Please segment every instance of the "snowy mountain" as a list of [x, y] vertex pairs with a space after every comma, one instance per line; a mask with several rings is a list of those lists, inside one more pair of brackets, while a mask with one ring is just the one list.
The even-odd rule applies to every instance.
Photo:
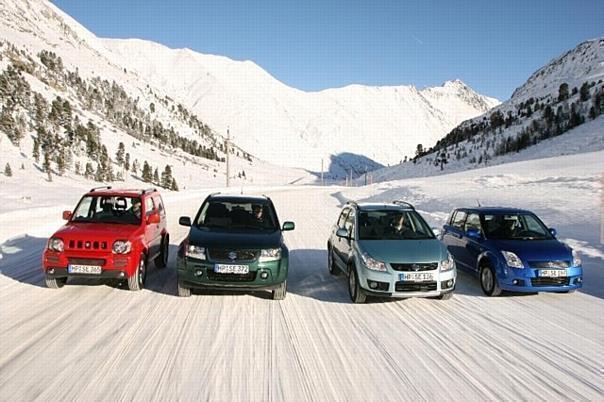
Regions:
[[604, 138], [602, 134], [604, 125], [604, 62], [604, 38], [598, 38], [581, 43], [573, 49], [556, 58], [532, 74], [525, 84], [515, 90], [511, 98], [483, 115], [465, 121], [437, 142], [436, 146], [423, 152], [420, 156], [402, 164], [373, 172], [373, 181], [385, 181], [401, 178], [433, 175], [519, 160], [595, 151], [604, 149]]
[[222, 131], [229, 127], [237, 143], [258, 157], [278, 164], [318, 170], [322, 159], [329, 160], [341, 153], [363, 155], [382, 164], [398, 163], [405, 155], [411, 156], [419, 142], [427, 147], [433, 145], [448, 131], [464, 120], [483, 113], [499, 103], [497, 100], [480, 95], [459, 80], [449, 81], [438, 87], [419, 90], [412, 86], [375, 87], [355, 85], [315, 92], [306, 92], [286, 86], [251, 61], [235, 61], [225, 57], [201, 54], [188, 49], [172, 49], [149, 41], [102, 39], [105, 45], [126, 67], [137, 71], [164, 89], [200, 115], [204, 116], [211, 125]]

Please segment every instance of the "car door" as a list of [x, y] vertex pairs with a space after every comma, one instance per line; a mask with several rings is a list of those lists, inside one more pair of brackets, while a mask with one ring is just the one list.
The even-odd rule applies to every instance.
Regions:
[[481, 226], [480, 217], [478, 213], [469, 213], [464, 224], [464, 234], [462, 237], [463, 249], [461, 259], [463, 264], [473, 271], [477, 271], [477, 259], [482, 250], [481, 239], [477, 239], [467, 236], [468, 230], [473, 229], [477, 230], [481, 235], [483, 232]]
[[458, 264], [462, 265], [463, 268], [467, 268], [462, 261], [462, 257], [465, 251], [465, 243], [463, 239], [464, 231], [464, 226], [467, 215], [467, 212], [463, 210], [456, 210], [452, 215], [448, 224], [444, 226], [444, 230], [442, 240]]
[[157, 212], [153, 198], [149, 196], [145, 198], [145, 241], [148, 247], [149, 251], [148, 258], [154, 258], [158, 254], [161, 240], [161, 233], [159, 228], [159, 224], [149, 223], [148, 222], [149, 217], [154, 213]]
[[346, 240], [336, 235], [337, 230], [345, 227], [346, 220], [348, 215], [350, 211], [350, 208], [344, 208], [342, 211], [334, 228], [332, 239], [332, 244], [334, 255], [334, 260], [340, 267], [345, 268], [347, 262], [344, 260], [345, 244]]
[[350, 212], [348, 214], [344, 223], [344, 227], [348, 234], [348, 238], [340, 238], [340, 247], [343, 264], [344, 262], [344, 267], [346, 267], [348, 263], [348, 259], [352, 251], [353, 243], [355, 240], [356, 233], [355, 230], [356, 211], [354, 208], [350, 208]]

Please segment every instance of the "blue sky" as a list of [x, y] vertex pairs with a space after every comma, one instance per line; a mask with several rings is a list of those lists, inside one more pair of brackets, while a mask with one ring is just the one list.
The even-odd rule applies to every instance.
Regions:
[[550, 60], [584, 40], [604, 35], [604, 1], [600, 0], [465, 0], [384, 1], [378, 0], [170, 0], [53, 0], [55, 4], [97, 35], [103, 37], [148, 39], [176, 48], [187, 47], [203, 53], [217, 54], [240, 60], [251, 59], [283, 83], [304, 90], [317, 90], [351, 84], [382, 85], [412, 84], [420, 87], [438, 85], [447, 80], [459, 78], [481, 93], [504, 100], [536, 70]]

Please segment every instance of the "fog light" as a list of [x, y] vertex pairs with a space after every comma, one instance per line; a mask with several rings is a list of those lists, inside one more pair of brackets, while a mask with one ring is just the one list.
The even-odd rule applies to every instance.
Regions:
[[124, 272], [120, 272], [119, 275], [120, 278], [124, 278], [125, 277], [125, 273]]
[[263, 279], [267, 279], [268, 277], [268, 272], [263, 271], [263, 272], [260, 273], [260, 278]]
[[50, 274], [54, 274], [55, 272], [54, 268], [52, 268], [48, 270], [49, 275]]
[[369, 281], [369, 287], [372, 289], [376, 289], [377, 287], [377, 283], [372, 281]]
[[579, 277], [575, 279], [575, 283], [578, 284], [582, 283], [582, 279], [583, 278]]
[[515, 278], [512, 282], [513, 285], [518, 285], [518, 280], [516, 279]]
[[199, 269], [195, 271], [195, 276], [199, 277], [203, 275], [203, 271]]
[[447, 282], [447, 286], [448, 288], [452, 287], [454, 283], [453, 280], [448, 280]]

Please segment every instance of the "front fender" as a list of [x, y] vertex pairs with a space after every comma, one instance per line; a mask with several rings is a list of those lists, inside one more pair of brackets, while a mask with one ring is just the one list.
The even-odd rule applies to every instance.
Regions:
[[484, 262], [486, 262], [495, 269], [496, 275], [500, 276], [504, 274], [503, 269], [499, 263], [499, 259], [495, 253], [491, 250], [484, 250], [478, 257], [476, 263], [476, 272], [480, 272], [480, 268]]

